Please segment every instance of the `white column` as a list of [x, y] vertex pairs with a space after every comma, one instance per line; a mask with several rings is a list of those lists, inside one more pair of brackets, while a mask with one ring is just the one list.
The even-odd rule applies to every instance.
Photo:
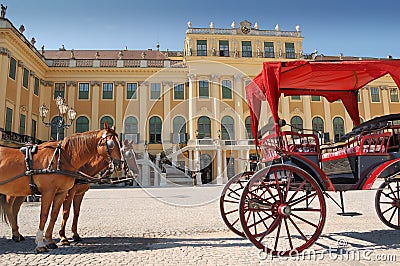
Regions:
[[239, 172], [244, 172], [245, 170], [245, 165], [246, 161], [242, 159], [244, 159], [244, 151], [242, 148], [239, 153], [240, 158], [241, 159], [237, 160], [239, 165]]
[[222, 168], [223, 170], [223, 183], [227, 183], [228, 182], [227, 169], [227, 165], [226, 150], [223, 150], [222, 155], [223, 155], [222, 158], [222, 162], [221, 166], [224, 168]]
[[245, 166], [246, 166], [244, 170], [245, 171], [251, 170], [250, 169], [250, 160], [249, 162], [250, 151], [251, 150], [247, 149], [245, 155]]
[[[171, 107], [170, 109], [171, 97], [171, 88], [174, 82], [168, 81], [162, 83], [162, 90], [161, 94], [164, 99], [163, 101], [164, 109], [164, 117], [162, 133], [163, 137], [163, 143], [172, 143], [171, 136], [172, 129], [171, 131], [171, 129], [172, 117], [170, 113]], [[168, 118], [169, 120], [167, 121], [164, 119]]]
[[302, 102], [303, 104], [304, 122], [304, 128], [307, 129], [312, 129], [312, 125], [311, 108], [311, 96], [302, 96], [303, 100]]
[[324, 131], [330, 133], [330, 139], [334, 139], [333, 132], [333, 123], [331, 115], [330, 107], [330, 103], [325, 99], [325, 97], [320, 98], [322, 99], [323, 103], [325, 116], [325, 120]]
[[[244, 113], [243, 111], [242, 100], [246, 98], [245, 97], [243, 93], [243, 78], [242, 74], [235, 74], [234, 77], [233, 91], [233, 95], [235, 107], [235, 111], [236, 117], [240, 119], [238, 122], [236, 118], [235, 120], [235, 133], [236, 139], [246, 139], [245, 124], [244, 125], [245, 120], [241, 121], [242, 114]], [[245, 119], [245, 117], [242, 118]]]
[[290, 123], [290, 108], [289, 97], [281, 97], [280, 100], [282, 104], [282, 116], [281, 118], [285, 120], [288, 123]]
[[5, 103], [6, 95], [6, 91], [8, 90], [4, 89], [7, 87], [8, 74], [6, 70], [9, 68], [9, 61], [11, 54], [10, 52], [7, 56], [7, 54], [3, 54], [1, 57], [1, 64], [2, 74], [0, 78], [0, 88], [4, 88], [0, 90], [0, 115], [0, 126], [4, 128], [5, 128], [5, 112], [6, 101]]
[[91, 129], [98, 129], [100, 128], [99, 123], [99, 110], [100, 92], [100, 88], [101, 82], [99, 81], [91, 81], [92, 97], [92, 102]]
[[196, 139], [195, 132], [196, 129], [194, 117], [196, 113], [196, 95], [195, 91], [197, 86], [195, 86], [196, 79], [196, 75], [194, 74], [189, 74], [188, 77], [189, 82], [188, 101], [188, 123], [189, 129], [188, 127], [189, 134], [190, 139]]
[[217, 151], [216, 165], [217, 169], [217, 184], [223, 184], [222, 168], [222, 164], [221, 160], [222, 154], [221, 148], [218, 144]]
[[150, 182], [150, 167], [147, 161], [151, 160], [148, 157], [147, 152], [144, 153], [144, 158], [145, 162], [142, 166], [142, 181], [141, 185], [144, 186], [149, 186]]
[[139, 100], [140, 109], [139, 122], [138, 120], [139, 126], [139, 132], [142, 140], [144, 141], [148, 141], [147, 130], [146, 126], [147, 124], [148, 117], [147, 116], [148, 112], [147, 107], [147, 95], [149, 82], [145, 81], [146, 82], [142, 82], [139, 86], [139, 96], [140, 102]]
[[124, 132], [124, 125], [123, 127], [124, 119], [124, 112], [123, 108], [124, 98], [124, 94], [125, 82], [123, 81], [115, 81], [114, 84], [115, 84], [116, 96], [115, 105], [116, 109], [115, 120], [115, 124], [117, 132]]
[[216, 74], [212, 74], [211, 77], [210, 95], [213, 102], [213, 111], [214, 119], [211, 118], [211, 138], [215, 138], [213, 137], [216, 136], [217, 132], [221, 128], [220, 124], [221, 120], [220, 99], [222, 99], [221, 95], [220, 76]]
[[369, 91], [370, 91], [369, 87], [366, 87], [361, 89], [362, 91], [362, 100], [364, 107], [364, 121], [370, 120], [371, 118], [370, 108], [369, 95]]
[[386, 115], [390, 114], [390, 103], [388, 95], [389, 91], [388, 87], [387, 86], [383, 86], [381, 90], [382, 94], [382, 102], [384, 115]]
[[[30, 87], [28, 97], [29, 97], [28, 102], [28, 111], [26, 120], [26, 129], [25, 134], [27, 135], [31, 135], [32, 129], [32, 104], [34, 91], [35, 81], [35, 74], [32, 70], [30, 73], [30, 77], [29, 86]], [[37, 122], [39, 122], [38, 120]]]
[[[75, 93], [77, 82], [75, 81], [68, 81], [66, 82], [67, 88], [67, 98], [66, 100], [68, 105], [72, 108], [74, 108], [73, 103], [74, 105], [75, 99]], [[65, 130], [65, 136], [67, 136], [73, 134], [75, 131], [75, 125], [74, 121], [70, 124], [72, 124], [70, 128]], [[68, 123], [70, 122], [68, 118], [67, 119]], [[79, 114], [76, 115], [79, 116]]]
[[196, 149], [194, 152], [194, 160], [196, 175], [196, 184], [198, 185], [202, 184], [201, 174], [200, 169], [200, 157], [199, 150]]

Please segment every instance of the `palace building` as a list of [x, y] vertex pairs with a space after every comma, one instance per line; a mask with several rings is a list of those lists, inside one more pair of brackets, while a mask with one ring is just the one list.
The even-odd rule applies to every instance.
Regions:
[[[258, 24], [245, 21], [222, 28], [215, 27], [213, 23], [206, 27], [195, 27], [188, 22], [182, 51], [136, 50], [81, 50], [68, 49], [63, 46], [58, 50], [48, 50], [36, 47], [34, 38], [27, 40], [23, 26], [17, 28], [4, 16], [0, 21], [0, 124], [2, 136], [0, 144], [17, 147], [29, 142], [35, 143], [64, 137], [74, 133], [101, 128], [105, 121], [115, 126], [121, 137], [134, 142], [140, 168], [140, 174], [137, 181], [141, 186], [161, 186], [175, 183], [191, 185], [193, 177], [198, 183], [225, 183], [232, 176], [249, 168], [249, 160], [256, 151], [252, 139], [249, 112], [245, 95], [245, 87], [261, 70], [264, 61], [312, 60], [364, 60], [360, 58], [338, 56], [331, 57], [315, 54], [304, 54], [302, 45], [303, 39], [299, 25], [292, 31], [281, 30], [278, 24], [273, 30], [259, 29]], [[323, 133], [323, 142], [337, 142], [343, 134], [351, 130], [354, 125], [340, 102], [330, 103], [322, 98], [313, 96], [281, 97], [279, 115], [291, 125], [301, 130], [313, 129]], [[360, 90], [359, 99], [360, 116], [363, 121], [385, 114], [400, 112], [398, 89], [392, 79], [385, 76]], [[264, 108], [261, 126], [271, 125], [268, 108]], [[55, 100], [59, 95], [65, 100], [64, 109], [58, 107]], [[64, 112], [72, 109], [76, 112], [76, 117], [68, 117]], [[49, 109], [46, 117], [39, 109], [44, 105]], [[62, 116], [61, 128], [57, 128]]]

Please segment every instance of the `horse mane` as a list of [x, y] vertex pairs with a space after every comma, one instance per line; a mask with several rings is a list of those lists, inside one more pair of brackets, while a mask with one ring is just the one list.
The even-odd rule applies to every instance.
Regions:
[[92, 130], [94, 131], [89, 131], [81, 133], [77, 133], [65, 138], [64, 139], [61, 144], [61, 148], [66, 154], [69, 158], [72, 158], [73, 153], [78, 154], [86, 154], [91, 153], [93, 152], [93, 148], [97, 148], [97, 136], [100, 130]]

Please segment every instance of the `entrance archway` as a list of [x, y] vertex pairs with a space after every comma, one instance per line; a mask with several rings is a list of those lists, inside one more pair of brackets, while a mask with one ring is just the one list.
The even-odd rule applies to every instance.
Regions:
[[200, 157], [200, 170], [201, 174], [202, 184], [204, 184], [208, 183], [212, 181], [212, 159], [210, 155], [206, 154], [202, 154]]

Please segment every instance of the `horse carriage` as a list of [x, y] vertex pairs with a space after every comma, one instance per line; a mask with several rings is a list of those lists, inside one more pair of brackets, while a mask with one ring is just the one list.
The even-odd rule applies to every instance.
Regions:
[[[246, 236], [256, 247], [274, 255], [289, 255], [296, 254], [311, 246], [321, 234], [326, 220], [326, 210], [325, 197], [333, 200], [341, 209], [341, 215], [354, 215], [344, 211], [343, 191], [370, 190], [378, 177], [383, 181], [377, 190], [375, 198], [376, 211], [381, 221], [391, 228], [400, 229], [400, 179], [398, 175], [400, 171], [400, 113], [378, 117], [360, 124], [357, 93], [366, 84], [385, 75], [390, 75], [400, 88], [400, 61], [390, 60], [310, 62], [301, 60], [288, 62], [267, 62], [263, 64], [263, 71], [245, 88], [252, 122], [252, 132], [255, 137], [255, 143], [258, 156], [258, 170], [240, 173], [230, 179], [222, 191], [220, 199], [220, 209], [223, 220], [231, 230], [242, 237]], [[341, 100], [355, 126], [352, 131], [344, 135], [339, 143], [322, 145], [320, 132], [297, 130], [292, 125], [290, 130], [285, 130], [286, 122], [278, 116], [278, 105], [281, 94], [285, 96], [304, 95], [323, 96], [330, 102]], [[273, 130], [261, 134], [258, 129], [262, 101], [267, 101], [274, 121]], [[327, 192], [339, 192], [340, 202], [332, 198]]]
[[[132, 143], [126, 142], [121, 146], [115, 128], [110, 128], [106, 122], [103, 129], [74, 134], [59, 141], [46, 142], [37, 146], [27, 146], [19, 149], [0, 147], [0, 216], [9, 223], [12, 229], [12, 239], [17, 242], [25, 240], [18, 230], [18, 212], [26, 196], [30, 195], [41, 194], [41, 206], [39, 228], [35, 239], [37, 252], [43, 252], [57, 247], [52, 237], [54, 227], [61, 205], [64, 205], [62, 226], [60, 232], [61, 244], [69, 244], [65, 234], [65, 225], [69, 215], [71, 205], [74, 201], [74, 219], [72, 227], [74, 241], [79, 241], [80, 237], [77, 233], [77, 218], [84, 193], [89, 189], [90, 183], [109, 183], [124, 182], [131, 180], [136, 176], [137, 168]], [[123, 169], [127, 175], [122, 180], [111, 176], [112, 172]], [[43, 238], [43, 232], [49, 213], [50, 220]], [[102, 171], [100, 178], [95, 176]]]

